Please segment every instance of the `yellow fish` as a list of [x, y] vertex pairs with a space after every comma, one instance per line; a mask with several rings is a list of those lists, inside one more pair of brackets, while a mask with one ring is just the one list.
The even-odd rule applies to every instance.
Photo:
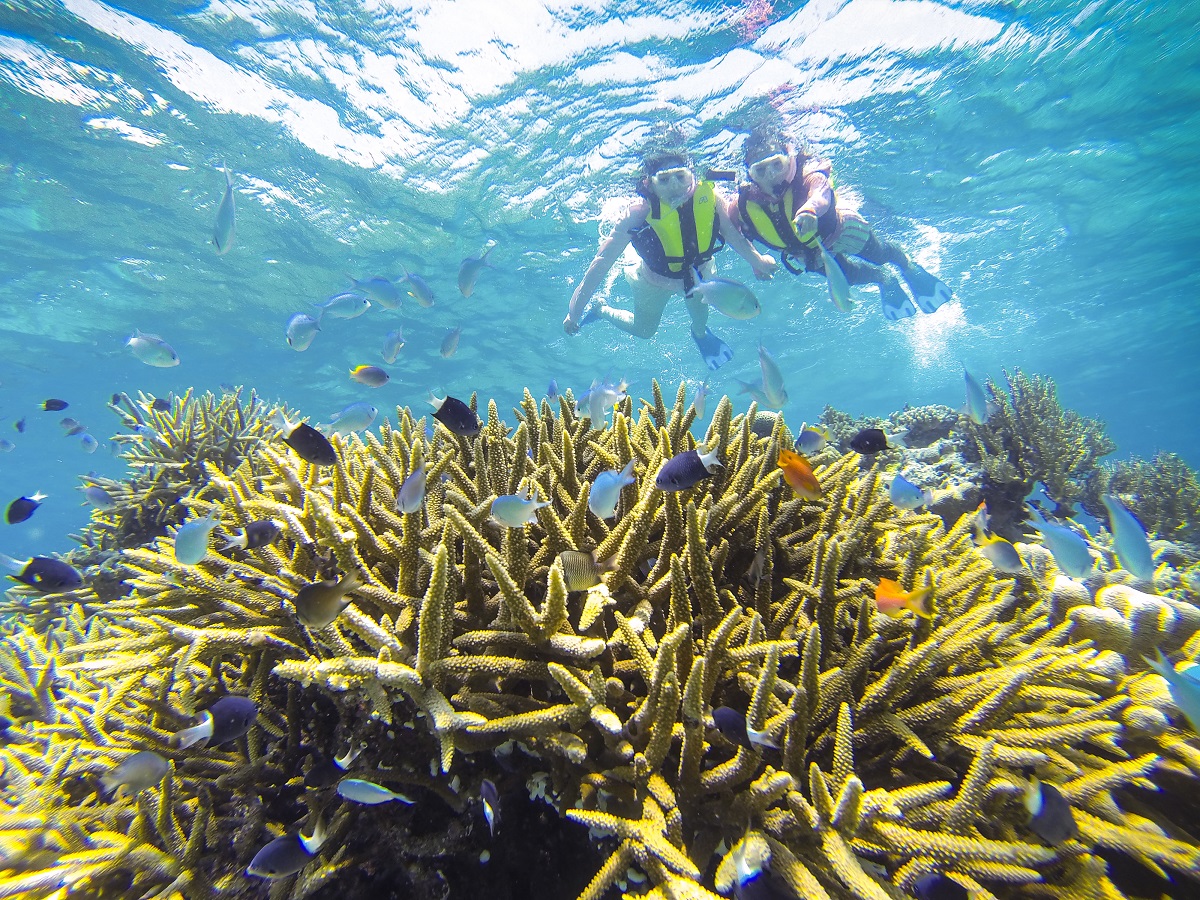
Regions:
[[887, 578], [881, 578], [875, 591], [875, 603], [880, 612], [892, 618], [898, 618], [904, 610], [909, 610], [919, 617], [926, 619], [932, 619], [931, 601], [934, 587], [930, 586], [907, 592], [895, 581]]

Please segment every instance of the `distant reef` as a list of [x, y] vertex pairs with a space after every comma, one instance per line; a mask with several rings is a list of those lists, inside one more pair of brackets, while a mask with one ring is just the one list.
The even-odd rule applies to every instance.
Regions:
[[[376, 431], [332, 439], [337, 463], [313, 466], [286, 445], [254, 393], [184, 395], [162, 410], [139, 398], [118, 398], [126, 480], [84, 479], [109, 495], [66, 558], [84, 574], [83, 586], [65, 594], [9, 589], [0, 642], [0, 898], [415, 898], [792, 897], [813, 900], [1184, 897], [1200, 894], [1200, 740], [1177, 692], [1147, 661], [1160, 652], [1175, 665], [1200, 657], [1196, 535], [1200, 504], [1196, 475], [1176, 456], [1102, 464], [1114, 448], [1101, 423], [1060, 408], [1051, 380], [1016, 373], [988, 386], [995, 411], [981, 426], [944, 407], [910, 408], [878, 421], [824, 411], [833, 441], [811, 459], [821, 496], [797, 496], [777, 462], [795, 438], [784, 418], [719, 400], [701, 442], [722, 466], [687, 490], [664, 492], [654, 478], [665, 461], [697, 447], [687, 393], [624, 399], [606, 423], [579, 416], [571, 393], [550, 402], [526, 394], [506, 423], [491, 401], [477, 436], [465, 438], [404, 408]], [[1023, 523], [1025, 498], [1040, 483], [1060, 517], [1081, 506], [1103, 521], [1100, 494], [1113, 493], [1152, 531], [1158, 566], [1150, 579], [1122, 570], [1107, 530], [1086, 537], [1095, 565], [1087, 578], [1069, 579]], [[248, 732], [220, 745], [180, 747], [176, 736], [228, 694], [250, 698], [258, 713]], [[1023, 566], [1014, 575], [996, 571], [974, 541], [985, 501], [993, 532], [1013, 540]], [[329, 625], [313, 623], [311, 586], [349, 574], [360, 581]], [[587, 503], [595, 476], [634, 464], [612, 518], [598, 518]], [[490, 515], [496, 497], [531, 492], [549, 503], [524, 527], [505, 527]], [[198, 563], [179, 562], [173, 538], [180, 524], [207, 516], [219, 523]], [[245, 872], [255, 855], [276, 838], [297, 872], [271, 881]], [[929, 509], [899, 510], [889, 499], [888, 482], [897, 471], [934, 494]], [[374, 806], [341, 798], [341, 777], [405, 796]], [[848, 445], [862, 427], [880, 427], [898, 448], [863, 457]], [[425, 500], [415, 512], [397, 512], [399, 488], [419, 468], [427, 473]], [[929, 619], [884, 604], [887, 579], [905, 596], [929, 595]], [[242, 550], [230, 539], [269, 519], [277, 525], [268, 544]], [[147, 783], [132, 776], [138, 750], [166, 761]]]

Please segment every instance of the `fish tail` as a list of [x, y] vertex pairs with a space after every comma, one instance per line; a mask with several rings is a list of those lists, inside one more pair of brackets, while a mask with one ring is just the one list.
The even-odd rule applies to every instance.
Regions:
[[211, 737], [212, 729], [211, 722], [207, 719], [197, 725], [183, 729], [172, 736], [171, 743], [179, 749], [187, 749], [203, 741], [207, 741]]
[[597, 557], [597, 550], [592, 550], [592, 557], [599, 573], [609, 573], [617, 571], [619, 566], [618, 561], [619, 554], [615, 553], [606, 559], [600, 561]]
[[248, 542], [247, 536], [243, 533], [229, 538], [221, 549], [225, 551], [233, 549], [240, 549], [245, 550], [247, 546]]
[[933, 618], [932, 605], [933, 587], [926, 587], [911, 594], [906, 600], [904, 605], [918, 617], [929, 620]]

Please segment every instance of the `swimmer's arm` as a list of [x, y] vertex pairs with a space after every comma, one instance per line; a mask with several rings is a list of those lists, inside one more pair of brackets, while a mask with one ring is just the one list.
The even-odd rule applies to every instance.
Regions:
[[617, 223], [610, 236], [601, 242], [596, 255], [573, 294], [570, 302], [568, 318], [577, 324], [588, 303], [608, 273], [631, 241], [631, 232], [645, 223], [648, 207], [643, 200], [632, 205], [625, 217]]
[[814, 167], [805, 172], [803, 180], [807, 194], [807, 198], [804, 204], [796, 211], [796, 215], [806, 212], [810, 212], [815, 216], [819, 218], [829, 210], [833, 202], [833, 193], [827, 170]]
[[777, 266], [773, 257], [759, 253], [742, 233], [730, 216], [728, 201], [720, 195], [716, 196], [716, 206], [722, 234], [727, 242], [739, 256], [749, 262], [759, 279], [769, 278]]

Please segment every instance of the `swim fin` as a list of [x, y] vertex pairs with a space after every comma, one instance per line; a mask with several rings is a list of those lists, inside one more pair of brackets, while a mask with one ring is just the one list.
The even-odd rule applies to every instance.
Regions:
[[879, 286], [883, 314], [889, 321], [895, 321], [915, 315], [917, 309], [898, 280], [893, 278]]
[[733, 353], [730, 347], [713, 333], [710, 329], [706, 329], [704, 336], [698, 339], [692, 332], [693, 340], [694, 340], [709, 369], [715, 371], [733, 358]]
[[912, 291], [917, 307], [923, 312], [928, 313], [934, 312], [953, 297], [952, 292], [945, 284], [918, 265], [912, 265], [908, 271], [903, 273], [905, 280]]

